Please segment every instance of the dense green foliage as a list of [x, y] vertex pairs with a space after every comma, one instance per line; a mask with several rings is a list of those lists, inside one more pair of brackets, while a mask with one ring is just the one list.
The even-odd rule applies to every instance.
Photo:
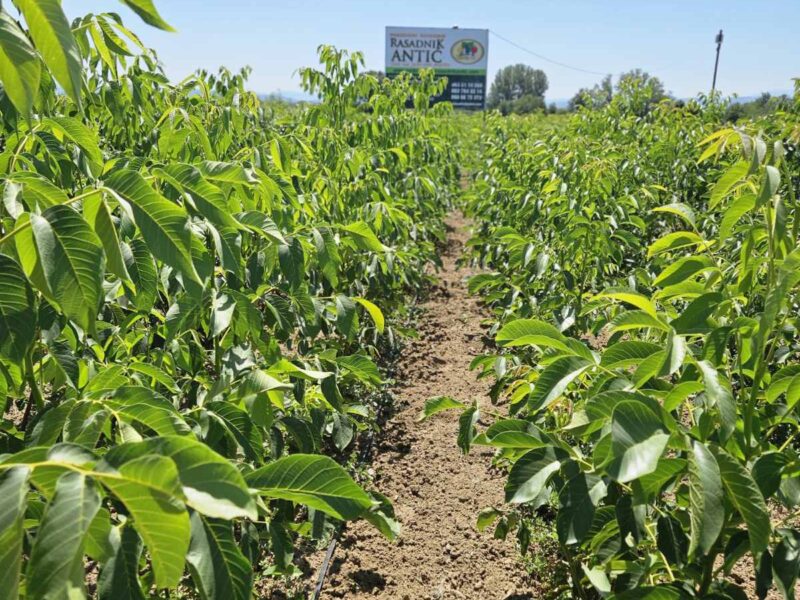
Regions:
[[573, 111], [581, 107], [592, 108], [601, 108], [607, 106], [611, 101], [615, 94], [628, 95], [631, 88], [637, 88], [636, 94], [641, 102], [643, 98], [647, 98], [649, 106], [655, 104], [668, 97], [663, 84], [660, 79], [640, 69], [633, 69], [618, 76], [616, 85], [613, 84], [611, 74], [605, 77], [591, 88], [582, 88], [570, 99], [568, 104], [569, 110]]
[[[763, 598], [771, 587], [792, 599], [799, 568], [800, 457], [795, 439], [800, 431], [800, 364], [798, 306], [800, 299], [800, 207], [796, 195], [800, 165], [798, 146], [799, 95], [792, 110], [735, 130], [722, 128], [724, 105], [652, 103], [652, 89], [633, 84], [616, 95], [604, 109], [582, 111], [556, 133], [542, 133], [537, 122], [490, 120], [481, 139], [469, 209], [478, 226], [472, 242], [472, 257], [490, 270], [470, 280], [470, 287], [492, 307], [498, 355], [477, 357], [473, 365], [485, 376], [494, 376], [493, 400], [508, 404], [508, 414], [477, 434], [474, 415], [463, 421], [459, 439], [497, 448], [497, 461], [509, 467], [505, 498], [526, 512], [548, 504], [556, 509], [555, 528], [571, 577], [568, 597], [659, 598], [746, 598], [745, 588], [728, 575], [735, 567], [755, 576], [755, 593]], [[515, 523], [524, 549], [530, 536], [525, 518], [491, 509], [481, 515], [481, 526], [498, 517], [500, 534]]]
[[503, 114], [526, 114], [545, 109], [544, 97], [549, 85], [547, 77], [543, 71], [520, 63], [506, 66], [497, 72], [490, 88], [487, 100], [487, 108], [499, 110]]
[[[168, 82], [155, 57], [113, 12], [67, 20], [58, 0], [15, 0], [0, 7], [0, 356], [0, 598], [143, 598], [154, 594], [222, 599], [251, 597], [257, 575], [294, 575], [293, 545], [299, 535], [320, 539], [340, 520], [365, 519], [390, 539], [398, 535], [391, 502], [352, 472], [358, 433], [373, 430], [383, 384], [380, 362], [398, 348], [409, 301], [427, 285], [459, 179], [459, 158], [474, 176], [465, 204], [476, 225], [468, 257], [487, 269], [469, 282], [490, 308], [497, 354], [474, 359], [481, 377], [495, 377], [491, 398], [508, 411], [478, 432], [479, 408], [445, 396], [429, 400], [421, 419], [452, 408], [462, 411], [458, 445], [495, 447], [497, 463], [508, 468], [507, 507], [494, 507], [479, 516], [480, 528], [495, 522], [498, 536], [515, 529], [523, 549], [530, 539], [529, 514], [552, 506], [560, 551], [570, 570], [569, 596], [588, 598], [746, 598], [731, 570], [754, 572], [758, 597], [773, 589], [791, 598], [800, 568], [800, 320], [799, 95], [767, 115], [726, 129], [727, 106], [714, 99], [687, 103], [664, 102], [661, 82], [635, 71], [613, 90], [609, 79], [584, 97], [586, 107], [568, 121], [459, 115], [429, 101], [444, 85], [432, 77], [383, 79], [361, 71], [362, 56], [320, 46], [320, 67], [301, 70], [302, 86], [321, 101], [301, 108], [264, 104], [246, 88], [247, 72], [200, 72], [178, 83]], [[122, 0], [150, 26], [169, 29], [149, 0]]]
[[[437, 132], [446, 108], [405, 110], [408, 96], [425, 99], [441, 85], [430, 79], [381, 81], [359, 72], [362, 56], [321, 47], [321, 69], [302, 70], [304, 87], [322, 102], [301, 110], [269, 109], [245, 88], [247, 72], [201, 73], [170, 84], [154, 57], [115, 14], [86, 15], [69, 24], [57, 0], [17, 0], [0, 8], [0, 181], [0, 392], [5, 406], [0, 442], [0, 598], [56, 598], [84, 596], [86, 572], [98, 574], [91, 590], [103, 599], [141, 598], [161, 589], [183, 589], [205, 598], [249, 598], [256, 571], [292, 574], [292, 541], [296, 534], [322, 536], [330, 520], [366, 518], [390, 538], [397, 534], [391, 506], [378, 492], [366, 493], [343, 468], [358, 432], [374, 426], [375, 392], [383, 384], [375, 359], [396, 346], [407, 297], [426, 282], [425, 265], [436, 260], [435, 243], [443, 234], [442, 218], [458, 176], [451, 147]], [[150, 25], [168, 29], [149, 1], [125, 0]]]

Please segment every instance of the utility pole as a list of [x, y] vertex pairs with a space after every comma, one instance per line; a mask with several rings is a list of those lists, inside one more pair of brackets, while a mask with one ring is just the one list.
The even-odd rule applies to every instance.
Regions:
[[723, 31], [721, 28], [715, 39], [717, 45], [716, 52], [716, 57], [711, 92], [713, 97], [715, 91], [717, 75], [719, 61], [720, 51], [723, 40]]

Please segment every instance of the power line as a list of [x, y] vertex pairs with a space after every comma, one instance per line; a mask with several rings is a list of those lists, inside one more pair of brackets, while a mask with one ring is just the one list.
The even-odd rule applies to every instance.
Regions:
[[604, 73], [572, 66], [549, 58], [533, 51], [520, 45], [490, 29], [489, 32], [496, 37], [517, 48], [540, 59], [558, 66], [580, 72], [603, 76], [608, 75], [608, 73]]

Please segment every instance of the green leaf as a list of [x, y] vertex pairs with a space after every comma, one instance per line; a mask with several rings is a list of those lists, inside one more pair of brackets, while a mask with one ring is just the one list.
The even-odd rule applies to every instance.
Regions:
[[164, 177], [179, 190], [187, 192], [191, 197], [199, 213], [216, 225], [234, 230], [241, 229], [241, 226], [231, 213], [224, 194], [221, 189], [205, 180], [199, 170], [194, 165], [175, 163], [153, 171], [158, 175]]
[[[84, 466], [96, 460], [96, 456], [86, 449], [73, 444], [59, 443], [48, 447], [33, 447], [11, 454], [0, 455], [0, 463], [10, 466], [15, 465], [31, 465], [35, 468], [30, 477], [31, 482], [48, 500], [54, 496], [58, 480], [61, 475], [77, 467]], [[47, 465], [37, 464], [46, 461]]]
[[21, 361], [26, 354], [35, 337], [35, 321], [33, 307], [33, 298], [25, 276], [20, 266], [10, 257], [0, 254], [0, 354], [14, 361]]
[[610, 322], [611, 327], [609, 333], [612, 334], [621, 331], [625, 331], [635, 329], [641, 329], [652, 328], [664, 331], [669, 331], [670, 327], [659, 318], [654, 317], [648, 312], [640, 310], [631, 310], [616, 315]]
[[498, 518], [502, 516], [502, 512], [492, 507], [490, 507], [480, 511], [477, 518], [476, 528], [479, 532], [483, 532], [488, 527]]
[[728, 194], [734, 186], [744, 179], [748, 174], [750, 166], [747, 161], [739, 161], [727, 169], [723, 175], [718, 179], [712, 188], [709, 201], [709, 210], [713, 210]]
[[703, 390], [703, 385], [697, 381], [686, 381], [678, 384], [663, 398], [663, 407], [667, 412], [671, 412], [677, 409], [690, 395], [695, 394]]
[[213, 337], [218, 337], [224, 333], [230, 325], [236, 304], [232, 296], [215, 289], [212, 293], [211, 308], [209, 323], [210, 332]]
[[234, 215], [238, 222], [247, 229], [272, 242], [276, 242], [279, 244], [286, 245], [287, 241], [274, 221], [265, 214], [258, 211], [248, 211]]
[[166, 199], [151, 187], [141, 174], [127, 169], [119, 169], [106, 179], [106, 185], [114, 191], [121, 202], [132, 207], [134, 218], [152, 254], [157, 258], [196, 282], [201, 283], [192, 261], [191, 250], [191, 234], [186, 212], [180, 207]]
[[609, 299], [627, 303], [645, 312], [656, 320], [659, 320], [656, 308], [653, 302], [648, 298], [642, 294], [631, 290], [610, 290], [597, 295], [592, 299]]
[[144, 450], [157, 453], [172, 459], [178, 470], [178, 475], [187, 504], [206, 516], [231, 520], [240, 517], [257, 520], [256, 505], [239, 470], [228, 460], [218, 454], [204, 444], [189, 437], [166, 436], [159, 438], [146, 440], [141, 444]]
[[277, 499], [290, 500], [321, 511], [338, 519], [345, 520], [358, 518], [371, 504], [370, 497], [356, 484], [342, 467], [328, 457], [319, 455], [295, 454], [279, 459], [259, 469], [248, 474], [245, 478], [249, 486], [257, 489], [260, 494]]
[[358, 317], [356, 311], [356, 305], [353, 299], [348, 296], [340, 294], [335, 297], [336, 315], [336, 326], [339, 333], [349, 339], [354, 338], [358, 331]]
[[735, 459], [721, 449], [716, 452], [716, 457], [719, 467], [722, 481], [727, 492], [727, 496], [741, 515], [747, 528], [748, 537], [750, 542], [750, 549], [756, 560], [767, 549], [771, 533], [771, 527], [768, 509], [764, 499], [756, 483], [748, 470]]
[[41, 215], [31, 214], [31, 225], [39, 258], [49, 290], [65, 315], [76, 322], [85, 331], [93, 331], [102, 296], [103, 276], [105, 272], [105, 257], [100, 240], [85, 220], [70, 207], [61, 205], [48, 208]]
[[570, 382], [576, 378], [584, 371], [593, 364], [584, 358], [574, 356], [560, 357], [550, 364], [541, 372], [533, 390], [528, 399], [528, 405], [531, 411], [542, 410], [563, 394]]
[[129, 371], [143, 375], [152, 382], [150, 382], [152, 386], [159, 384], [165, 387], [170, 392], [177, 394], [179, 390], [175, 380], [158, 367], [152, 364], [144, 362], [132, 362], [125, 366]]
[[606, 496], [607, 488], [602, 479], [598, 475], [581, 473], [570, 479], [559, 494], [560, 507], [557, 514], [556, 523], [557, 532], [560, 542], [567, 545], [582, 542], [590, 531], [597, 505]]
[[683, 203], [678, 202], [674, 202], [669, 204], [652, 208], [653, 212], [663, 212], [677, 215], [691, 226], [694, 227], [696, 222], [696, 218], [694, 210], [689, 206]]
[[459, 417], [459, 429], [457, 439], [457, 445], [465, 455], [469, 452], [472, 442], [475, 436], [475, 427], [480, 416], [480, 412], [476, 403], [465, 410]]
[[681, 524], [675, 517], [667, 515], [663, 515], [658, 518], [657, 525], [657, 546], [665, 558], [672, 564], [677, 565], [682, 567], [686, 562], [687, 554], [688, 541]]
[[689, 488], [691, 535], [690, 539], [689, 556], [693, 557], [698, 550], [703, 556], [709, 553], [719, 537], [725, 521], [724, 507], [724, 496], [719, 466], [714, 456], [703, 443], [695, 440], [693, 444], [689, 462]]
[[87, 26], [88, 32], [91, 37], [97, 52], [104, 63], [112, 73], [115, 78], [117, 75], [117, 65], [116, 60], [112, 55], [110, 49], [106, 43], [105, 38], [96, 18], [90, 21]]
[[774, 403], [782, 394], [787, 393], [790, 388], [798, 384], [793, 382], [800, 374], [800, 364], [795, 364], [784, 367], [774, 374], [770, 384], [766, 391], [766, 397], [769, 402]]
[[80, 109], [81, 105], [82, 68], [80, 52], [62, 8], [59, 0], [14, 0], [25, 19], [31, 36], [46, 65], [60, 85]]
[[716, 406], [720, 416], [720, 438], [723, 442], [731, 436], [736, 427], [737, 415], [736, 405], [728, 381], [707, 361], [699, 361], [697, 364], [703, 375], [706, 396], [712, 406]]
[[789, 295], [789, 290], [793, 289], [800, 281], [800, 249], [795, 248], [784, 260], [781, 264], [778, 273], [777, 281], [771, 288], [765, 299], [763, 311], [759, 319], [758, 329], [752, 339], [751, 347], [753, 355], [757, 357], [757, 365], [762, 364], [765, 357], [764, 350], [769, 336], [773, 329], [777, 316], [787, 302]]
[[110, 538], [115, 553], [103, 566], [98, 579], [98, 596], [100, 600], [144, 600], [145, 596], [140, 585], [138, 574], [142, 546], [141, 539], [134, 528], [129, 525], [125, 525], [120, 528], [113, 529]]
[[317, 453], [322, 442], [320, 431], [308, 420], [286, 415], [282, 420], [282, 424], [291, 437], [297, 450], [302, 453]]
[[498, 420], [487, 428], [483, 435], [482, 444], [501, 448], [528, 449], [538, 448], [546, 445], [545, 439], [532, 423], [521, 419], [506, 419]]
[[530, 502], [540, 497], [552, 475], [560, 469], [562, 464], [569, 457], [563, 450], [553, 447], [546, 447], [530, 450], [515, 462], [510, 471], [505, 488], [505, 498], [507, 502], [516, 504]]
[[135, 288], [133, 296], [133, 303], [140, 312], [149, 313], [154, 306], [158, 293], [158, 275], [155, 263], [152, 255], [149, 251], [145, 242], [140, 239], [132, 239], [129, 244], [122, 243], [121, 248], [126, 270]]
[[449, 396], [438, 396], [426, 400], [424, 408], [421, 412], [417, 420], [422, 421], [440, 412], [451, 409], [465, 409], [467, 405]]
[[119, 418], [128, 422], [137, 422], [151, 429], [159, 435], [188, 435], [191, 430], [178, 412], [170, 402], [156, 391], [142, 386], [124, 386], [115, 390], [109, 399], [102, 401], [103, 405], [110, 409]]
[[782, 471], [790, 459], [786, 454], [777, 451], [775, 452], [766, 452], [760, 455], [752, 464], [751, 473], [754, 480], [757, 484], [764, 498], [769, 498], [779, 490], [782, 480]]
[[709, 244], [696, 233], [688, 231], [680, 231], [667, 234], [657, 240], [648, 247], [647, 258], [666, 252], [695, 246], [699, 246], [703, 249], [707, 248]]
[[508, 323], [501, 328], [496, 335], [495, 340], [499, 345], [506, 347], [513, 347], [523, 345], [534, 345], [554, 348], [570, 354], [574, 353], [566, 341], [565, 337], [557, 328], [550, 324], [536, 319], [518, 319]]
[[22, 196], [26, 203], [33, 210], [38, 207], [39, 211], [51, 206], [68, 203], [69, 199], [65, 192], [40, 174], [32, 172], [15, 172], [9, 176], [9, 180], [22, 185]]
[[603, 353], [600, 362], [601, 366], [611, 369], [621, 367], [627, 367], [633, 365], [637, 365], [645, 359], [655, 353], [664, 349], [662, 345], [647, 342], [637, 341], [623, 341], [608, 347]]
[[363, 250], [367, 250], [375, 252], [381, 252], [386, 249], [374, 233], [364, 221], [359, 221], [348, 225], [341, 226], [342, 230], [349, 234], [350, 239], [355, 243], [356, 247]]
[[668, 265], [654, 280], [653, 285], [664, 287], [671, 286], [682, 282], [694, 277], [699, 273], [712, 269], [716, 269], [716, 266], [710, 258], [705, 255], [684, 257]]
[[9, 599], [18, 597], [20, 571], [22, 559], [24, 532], [23, 526], [27, 501], [29, 468], [24, 466], [9, 469], [2, 476], [0, 483], [0, 589]]
[[101, 506], [91, 523], [84, 541], [84, 552], [91, 559], [103, 563], [111, 559], [116, 552], [111, 538], [114, 536], [115, 532], [112, 527], [110, 511], [106, 508]]
[[353, 299], [364, 307], [372, 319], [379, 334], [383, 334], [385, 322], [383, 313], [377, 305], [364, 298], [358, 297], [354, 297]]
[[[67, 597], [83, 590], [83, 542], [90, 525], [100, 507], [100, 496], [93, 481], [85, 475], [77, 472], [66, 472], [58, 479], [54, 497], [47, 507], [36, 535], [27, 569], [27, 597], [33, 599], [44, 598]], [[81, 575], [78, 590], [74, 589], [76, 584], [74, 576], [77, 567]]]
[[606, 469], [612, 478], [623, 483], [632, 481], [655, 471], [669, 439], [669, 435], [659, 416], [642, 403], [631, 401], [622, 401], [616, 405], [612, 417], [611, 444], [612, 462]]
[[229, 402], [217, 401], [206, 403], [204, 407], [208, 410], [212, 417], [216, 418], [229, 433], [236, 443], [241, 448], [248, 459], [259, 464], [263, 463], [263, 440], [260, 429], [254, 425], [253, 421], [247, 412]]
[[591, 584], [599, 593], [604, 595], [611, 592], [611, 584], [606, 573], [601, 567], [597, 566], [589, 568], [583, 563], [582, 570]]
[[69, 413], [64, 425], [63, 437], [64, 441], [81, 445], [90, 448], [94, 448], [107, 424], [110, 415], [109, 411], [105, 410], [91, 402], [77, 402]]
[[0, 8], [0, 80], [4, 90], [19, 113], [25, 117], [29, 117], [38, 92], [41, 73], [41, 65], [38, 55], [25, 34], [15, 21], [4, 9]]
[[320, 230], [316, 228], [312, 230], [315, 248], [317, 253], [317, 260], [324, 275], [335, 289], [338, 285], [338, 270], [341, 263], [341, 260], [336, 242], [329, 229], [324, 229]]
[[673, 458], [661, 458], [658, 463], [657, 469], [651, 473], [640, 478], [635, 483], [635, 494], [651, 501], [654, 497], [662, 492], [663, 487], [675, 479], [677, 475], [682, 473], [686, 470], [687, 462], [685, 459]]
[[151, 0], [122, 0], [120, 1], [132, 10], [146, 23], [154, 27], [167, 31], [175, 31], [172, 27], [163, 20]]
[[288, 531], [284, 523], [273, 519], [268, 526], [269, 540], [272, 557], [275, 563], [276, 570], [281, 573], [291, 573], [293, 569], [294, 548], [291, 536]]
[[775, 548], [772, 560], [772, 570], [776, 586], [783, 596], [788, 599], [795, 597], [795, 585], [800, 569], [800, 532], [789, 529], [778, 529], [782, 539]]
[[253, 582], [253, 570], [250, 564], [240, 550], [233, 535], [231, 522], [206, 518], [195, 512], [191, 517], [191, 539], [189, 552], [186, 558], [195, 584], [202, 598], [210, 600], [248, 600], [251, 596], [251, 590]]
[[367, 356], [360, 354], [353, 354], [355, 355], [337, 357], [336, 362], [339, 367], [349, 372], [359, 380], [364, 383], [371, 386], [378, 386], [383, 382], [377, 365]]
[[719, 292], [710, 292], [701, 295], [694, 299], [682, 312], [679, 316], [671, 321], [670, 325], [680, 334], [699, 333], [705, 333], [709, 331], [708, 319], [714, 312], [722, 301], [724, 296]]
[[774, 166], [768, 164], [765, 168], [765, 175], [762, 182], [756, 202], [756, 206], [761, 207], [769, 201], [775, 193], [776, 194], [780, 184], [780, 171]]
[[42, 124], [48, 126], [54, 131], [73, 142], [82, 150], [93, 167], [93, 173], [98, 174], [103, 164], [103, 158], [102, 153], [98, 144], [97, 135], [94, 130], [77, 119], [72, 117], [47, 117], [42, 119]]
[[281, 271], [284, 276], [289, 283], [292, 289], [296, 289], [300, 288], [305, 270], [305, 262], [303, 248], [299, 239], [293, 238], [286, 244], [279, 245], [278, 251], [279, 263]]
[[223, 162], [207, 160], [195, 165], [206, 178], [227, 183], [251, 184], [257, 181], [253, 175], [251, 170], [247, 169], [240, 164], [231, 162]]
[[109, 210], [101, 193], [98, 192], [83, 200], [83, 215], [101, 241], [106, 258], [108, 270], [122, 280], [129, 283], [130, 279], [120, 245], [120, 241]]
[[726, 210], [722, 219], [719, 230], [719, 238], [722, 243], [726, 242], [730, 237], [733, 229], [741, 217], [750, 211], [755, 207], [756, 199], [755, 194], [743, 194], [734, 200]]
[[175, 587], [183, 576], [185, 556], [189, 546], [190, 530], [189, 517], [182, 499], [182, 492], [175, 463], [168, 458], [156, 455], [146, 455], [124, 463], [118, 469], [107, 463], [99, 464], [95, 477], [123, 503], [133, 518], [134, 526], [142, 538], [151, 556], [156, 586], [161, 587]]

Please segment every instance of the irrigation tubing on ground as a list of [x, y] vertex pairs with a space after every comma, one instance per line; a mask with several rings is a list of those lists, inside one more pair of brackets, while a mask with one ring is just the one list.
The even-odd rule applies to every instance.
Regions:
[[[346, 527], [346, 523], [342, 522], [333, 534], [330, 542], [327, 548], [323, 562], [319, 570], [314, 592], [313, 600], [319, 600], [322, 592], [331, 561], [333, 557], [339, 539]], [[356, 461], [357, 466], [365, 464], [369, 458], [370, 453], [374, 442], [374, 430], [370, 429], [367, 433], [365, 442], [360, 451]], [[377, 424], [381, 422], [382, 413], [385, 409], [384, 405], [380, 405], [377, 410], [376, 419]]]

